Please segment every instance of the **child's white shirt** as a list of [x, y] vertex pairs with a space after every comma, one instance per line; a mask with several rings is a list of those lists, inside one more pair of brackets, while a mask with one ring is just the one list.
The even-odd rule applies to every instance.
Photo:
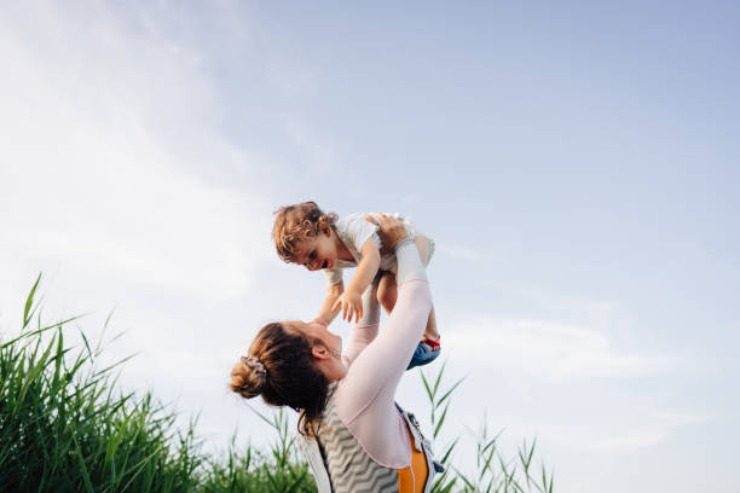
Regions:
[[[323, 269], [329, 285], [337, 284], [342, 281], [342, 271], [347, 268], [356, 267], [362, 258], [360, 251], [368, 239], [372, 239], [379, 250], [382, 248], [382, 243], [377, 233], [379, 227], [365, 219], [365, 213], [354, 213], [338, 219], [335, 223], [334, 228], [339, 238], [352, 255], [355, 260], [349, 261], [338, 259], [334, 267], [330, 269]], [[381, 261], [379, 271], [390, 271], [396, 263], [396, 257], [394, 253], [381, 254]], [[410, 220], [394, 213], [389, 215], [402, 221], [410, 236], [414, 237], [415, 231]]]

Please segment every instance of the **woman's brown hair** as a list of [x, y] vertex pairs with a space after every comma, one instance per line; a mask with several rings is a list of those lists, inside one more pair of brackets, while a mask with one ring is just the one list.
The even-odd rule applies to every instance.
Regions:
[[288, 406], [300, 412], [298, 427], [301, 433], [308, 436], [315, 436], [329, 393], [329, 381], [315, 366], [311, 348], [317, 343], [302, 332], [287, 329], [280, 323], [269, 323], [260, 330], [250, 346], [247, 357], [243, 357], [232, 369], [230, 386], [233, 391], [248, 399], [261, 395], [266, 403], [276, 406]]

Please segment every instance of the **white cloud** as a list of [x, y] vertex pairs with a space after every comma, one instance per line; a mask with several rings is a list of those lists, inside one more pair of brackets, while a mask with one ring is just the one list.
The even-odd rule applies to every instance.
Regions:
[[[201, 422], [224, 445], [237, 425], [240, 431], [261, 430], [249, 421], [242, 406], [228, 406], [227, 380], [231, 364], [263, 318], [283, 314], [281, 294], [304, 287], [303, 278], [287, 287], [281, 281], [283, 270], [265, 276], [266, 265], [282, 266], [272, 252], [269, 235], [272, 216], [270, 155], [257, 161], [223, 137], [213, 82], [202, 68], [206, 55], [200, 45], [185, 38], [170, 39], [157, 16], [169, 14], [154, 6], [140, 10], [89, 1], [79, 11], [44, 1], [0, 6], [0, 58], [5, 62], [0, 83], [0, 250], [0, 333], [17, 330], [25, 295], [38, 272], [44, 272], [45, 322], [95, 310], [79, 323], [89, 337], [95, 339], [107, 312], [117, 306], [112, 322], [113, 331], [125, 333], [103, 353], [105, 362], [136, 354], [122, 369], [120, 385], [128, 389], [152, 389], [156, 398], [177, 403], [184, 422], [201, 410]], [[232, 41], [244, 33], [232, 29], [225, 37]], [[222, 25], [242, 24], [239, 19], [227, 18]], [[300, 299], [289, 308], [299, 311]], [[231, 16], [228, 8], [217, 15]]]
[[1, 24], [0, 55], [8, 61], [0, 86], [4, 111], [0, 116], [2, 163], [0, 169], [0, 211], [5, 237], [4, 252], [10, 268], [53, 260], [96, 272], [102, 277], [128, 282], [144, 282], [201, 296], [219, 298], [242, 294], [250, 284], [248, 273], [266, 253], [263, 242], [254, 242], [251, 230], [266, 230], [270, 216], [269, 209], [257, 195], [246, 196], [208, 183], [193, 172], [193, 159], [207, 159], [220, 165], [251, 167], [255, 165], [201, 122], [208, 114], [209, 89], [193, 58], [182, 50], [175, 50], [159, 36], [135, 38], [107, 12], [99, 10], [89, 25], [81, 26], [49, 4], [39, 3], [34, 14], [43, 14], [36, 29], [23, 14]]
[[[105, 310], [120, 305], [111, 323], [126, 335], [105, 353], [108, 360], [139, 353], [125, 368], [122, 380], [137, 388], [155, 387], [165, 401], [184, 391], [183, 400], [198, 401], [187, 395], [222, 394], [228, 365], [202, 338], [207, 337], [205, 319], [217, 327], [226, 325], [213, 308], [246, 296], [254, 286], [255, 272], [269, 252], [270, 209], [260, 192], [265, 193], [258, 183], [241, 188], [242, 193], [209, 182], [195, 171], [210, 166], [253, 168], [258, 165], [220, 136], [210, 121], [214, 111], [208, 80], [200, 70], [200, 54], [191, 47], [174, 44], [158, 33], [151, 35], [137, 31], [136, 24], [119, 17], [104, 4], [88, 5], [84, 19], [52, 2], [36, 2], [13, 10], [6, 4], [0, 14], [0, 57], [6, 62], [0, 82], [0, 223], [2, 230], [0, 329], [16, 331], [23, 298], [39, 270], [45, 272], [42, 292], [47, 294], [46, 312], [52, 320], [91, 310]], [[92, 339], [100, 327], [93, 317], [80, 322]], [[199, 378], [208, 378], [211, 385], [194, 389], [189, 385]]]
[[663, 412], [654, 412], [644, 418], [642, 423], [630, 426], [623, 426], [616, 430], [611, 430], [610, 435], [594, 443], [592, 450], [600, 452], [613, 453], [624, 453], [633, 452], [638, 449], [651, 447], [660, 443], [667, 439], [678, 429], [685, 426], [700, 423], [706, 421], [707, 417], [685, 412], [665, 411]]
[[604, 377], [617, 378], [637, 377], [668, 370], [676, 364], [675, 360], [666, 356], [643, 354], [633, 351], [619, 350], [604, 332], [584, 326], [561, 324], [545, 320], [483, 317], [460, 324], [445, 331], [445, 341], [451, 353], [465, 354], [467, 361], [475, 360], [477, 365], [506, 369], [541, 379], [558, 381], [568, 379], [584, 379]]
[[444, 254], [452, 257], [456, 260], [461, 260], [476, 263], [490, 262], [493, 256], [489, 253], [479, 251], [463, 245], [444, 243], [437, 243], [437, 250]]
[[674, 436], [678, 429], [707, 420], [691, 409], [667, 405], [651, 391], [656, 386], [673, 381], [689, 362], [674, 356], [650, 352], [633, 345], [629, 332], [624, 327], [616, 328], [614, 322], [622, 317], [614, 303], [570, 300], [555, 310], [573, 317], [580, 312], [582, 323], [565, 323], [543, 318], [500, 317], [481, 315], [454, 322], [444, 330], [444, 349], [457, 367], [475, 369], [462, 385], [484, 390], [472, 395], [461, 395], [460, 400], [469, 401], [463, 414], [466, 423], [473, 422], [485, 408], [491, 411], [492, 423], [515, 437], [536, 437], [545, 449], [560, 450], [560, 460], [581, 460], [594, 454], [607, 461], [619, 455], [655, 446]]

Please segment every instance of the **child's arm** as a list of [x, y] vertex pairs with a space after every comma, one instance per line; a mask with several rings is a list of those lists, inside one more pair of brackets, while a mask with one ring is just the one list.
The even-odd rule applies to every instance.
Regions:
[[333, 309], [333, 307], [344, 291], [344, 285], [342, 280], [337, 283], [329, 285], [327, 295], [324, 301], [319, 314], [314, 321], [327, 326], [332, 322], [338, 313], [338, 311]]
[[362, 298], [362, 294], [374, 279], [380, 266], [381, 259], [379, 250], [373, 238], [369, 238], [363, 245], [360, 251], [361, 258], [356, 271], [345, 292], [340, 295], [340, 296], [332, 306], [331, 311], [334, 312], [341, 308], [343, 319], [350, 322], [357, 322], [363, 316]]

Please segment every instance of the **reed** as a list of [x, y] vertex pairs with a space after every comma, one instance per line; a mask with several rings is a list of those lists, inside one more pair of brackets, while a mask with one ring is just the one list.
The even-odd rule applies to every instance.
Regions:
[[463, 492], [472, 493], [554, 493], [554, 476], [540, 460], [538, 468], [533, 463], [535, 457], [536, 439], [529, 442], [524, 440], [512, 460], [499, 448], [500, 431], [492, 436], [487, 418], [484, 416], [478, 431], [473, 433], [472, 445], [475, 450], [475, 464], [472, 472], [463, 470], [455, 466], [455, 455], [461, 446], [471, 446], [470, 440], [464, 440], [465, 436], [457, 432], [452, 434], [457, 438], [442, 441], [442, 430], [448, 423], [448, 417], [453, 394], [462, 383], [462, 379], [450, 384], [445, 382], [446, 361], [438, 371], [427, 376], [424, 370], [420, 372], [422, 381], [430, 406], [430, 422], [432, 426], [432, 437], [437, 450], [441, 450], [438, 456], [447, 468], [436, 480], [432, 492], [437, 493]]
[[305, 492], [316, 491], [315, 482], [295, 443], [295, 426], [282, 409], [266, 414], [261, 413], [250, 406], [251, 411], [272, 428], [276, 433], [267, 453], [248, 445], [245, 452], [241, 452], [233, 439], [225, 461], [211, 461], [203, 491], [223, 492], [230, 491], [261, 492]]
[[39, 276], [30, 291], [25, 306], [21, 331], [18, 335], [0, 343], [0, 493], [35, 492], [74, 493], [130, 492], [134, 493], [205, 492], [217, 493], [238, 491], [263, 492], [288, 491], [311, 491], [313, 483], [305, 464], [298, 460], [287, 430], [287, 421], [282, 414], [276, 414], [273, 422], [279, 436], [272, 451], [266, 453], [254, 450], [250, 445], [244, 450], [232, 445], [224, 458], [216, 460], [202, 453], [193, 422], [183, 431], [177, 428], [173, 411], [155, 400], [151, 394], [120, 393], [116, 385], [116, 373], [127, 358], [100, 369], [95, 365], [102, 350], [102, 343], [93, 344], [80, 332], [82, 343], [78, 348], [70, 347], [66, 340], [74, 318], [47, 325], [42, 322], [36, 296], [40, 280]]
[[92, 345], [82, 333], [82, 347], [75, 350], [64, 342], [71, 319], [48, 325], [42, 323], [40, 317], [34, 317], [39, 311], [34, 299], [40, 280], [39, 276], [27, 299], [20, 335], [2, 343], [0, 347], [0, 491], [111, 492], [164, 492], [187, 491], [202, 460], [195, 452], [196, 443], [191, 429], [177, 433], [173, 414], [155, 401], [149, 393], [139, 397], [132, 393], [117, 393], [114, 372], [125, 360], [98, 370], [94, 362], [100, 351], [100, 345]]

